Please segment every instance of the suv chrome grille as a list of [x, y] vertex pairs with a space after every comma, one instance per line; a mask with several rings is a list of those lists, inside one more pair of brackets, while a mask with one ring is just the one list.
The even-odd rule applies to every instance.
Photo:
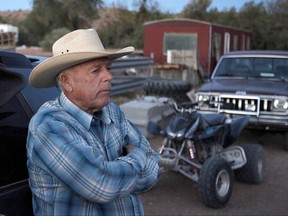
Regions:
[[258, 116], [260, 111], [264, 111], [264, 110], [268, 111], [268, 106], [270, 109], [270, 105], [268, 100], [264, 100], [262, 101], [261, 102], [260, 97], [255, 96], [239, 95], [222, 95], [218, 98], [221, 103], [219, 103], [218, 107], [218, 111], [221, 112], [239, 114], [250, 115], [254, 115]]

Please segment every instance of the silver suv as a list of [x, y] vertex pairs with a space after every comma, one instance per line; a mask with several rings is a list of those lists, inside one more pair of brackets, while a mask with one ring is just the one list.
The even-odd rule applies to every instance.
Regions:
[[231, 52], [222, 56], [215, 68], [209, 81], [201, 86], [196, 93], [196, 100], [202, 102], [199, 111], [203, 113], [225, 113], [233, 118], [245, 115], [250, 117], [249, 127], [266, 130], [274, 130], [283, 132], [285, 136], [285, 147], [288, 151], [288, 52], [284, 51], [239, 51], [235, 52]]

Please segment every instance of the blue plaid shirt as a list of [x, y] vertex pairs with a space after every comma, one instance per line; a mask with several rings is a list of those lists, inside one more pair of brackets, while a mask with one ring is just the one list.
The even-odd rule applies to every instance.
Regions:
[[[126, 118], [117, 105], [111, 102], [103, 109], [100, 119], [103, 134], [102, 141], [96, 136], [93, 124], [93, 116], [81, 110], [70, 101], [62, 94], [54, 101], [50, 101], [44, 104], [30, 122], [27, 143], [27, 153], [28, 159], [27, 164], [29, 172], [29, 181], [33, 196], [33, 206], [35, 215], [51, 215], [55, 216], [90, 215], [144, 215], [143, 208], [138, 194], [148, 190], [155, 184], [159, 176], [158, 156], [151, 148], [147, 140]], [[125, 156], [123, 149], [128, 143], [138, 147]]]

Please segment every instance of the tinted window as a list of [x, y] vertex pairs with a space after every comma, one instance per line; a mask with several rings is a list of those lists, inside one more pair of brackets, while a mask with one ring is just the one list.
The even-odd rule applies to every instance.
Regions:
[[35, 114], [42, 104], [50, 100], [55, 100], [56, 98], [60, 93], [60, 92], [56, 87], [46, 88], [34, 88], [29, 85], [27, 85], [22, 91], [25, 97], [32, 109]]
[[0, 158], [1, 156], [0, 165], [0, 186], [6, 185], [17, 181], [25, 179], [28, 177], [26, 165], [26, 144], [27, 134], [29, 119], [22, 107], [16, 96], [13, 96], [8, 102], [0, 107]]
[[25, 98], [28, 102], [34, 114], [35, 113], [36, 113], [40, 106], [47, 101], [51, 100], [55, 100], [56, 98], [60, 93], [59, 89], [55, 87], [45, 88], [34, 88], [28, 84], [29, 76], [31, 72], [31, 69], [23, 69], [19, 70], [15, 69], [13, 71], [16, 73], [21, 74], [25, 80], [26, 85], [22, 92]]

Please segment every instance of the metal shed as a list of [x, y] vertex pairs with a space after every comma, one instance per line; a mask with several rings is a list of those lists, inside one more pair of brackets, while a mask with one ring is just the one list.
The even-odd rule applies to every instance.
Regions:
[[154, 57], [154, 63], [162, 64], [166, 64], [168, 56], [170, 50], [192, 50], [196, 51], [197, 55], [198, 66], [202, 68], [206, 75], [210, 75], [221, 55], [234, 50], [250, 50], [252, 33], [243, 29], [236, 28], [193, 19], [163, 19], [144, 23], [144, 56], [150, 57]]

